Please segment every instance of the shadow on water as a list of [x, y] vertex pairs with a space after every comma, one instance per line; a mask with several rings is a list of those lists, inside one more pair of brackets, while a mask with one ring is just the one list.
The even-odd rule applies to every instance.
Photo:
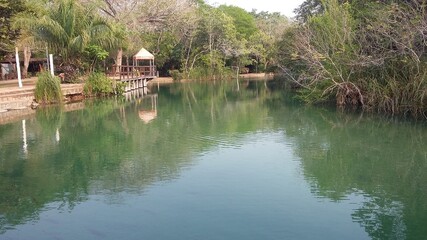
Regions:
[[160, 87], [148, 95], [86, 101], [84, 108], [71, 112], [65, 112], [60, 108], [40, 109], [34, 118], [26, 119], [25, 124], [18, 122], [0, 127], [0, 234], [17, 225], [35, 221], [50, 202], [61, 202], [64, 210], [70, 210], [94, 194], [110, 195], [112, 199], [123, 192], [139, 194], [152, 184], [177, 178], [188, 168], [195, 164], [195, 156], [203, 154], [223, 145], [238, 147], [241, 140], [248, 134], [262, 130], [281, 132], [290, 140], [294, 153], [299, 159], [305, 180], [309, 183], [313, 196], [336, 202], [357, 201], [351, 219], [361, 225], [373, 239], [419, 239], [427, 235], [427, 149], [425, 145], [427, 138], [427, 126], [408, 122], [392, 121], [378, 117], [339, 113], [327, 109], [306, 107], [294, 102], [288, 94], [273, 89], [265, 82], [244, 81], [238, 87], [235, 82], [223, 83], [176, 84]]

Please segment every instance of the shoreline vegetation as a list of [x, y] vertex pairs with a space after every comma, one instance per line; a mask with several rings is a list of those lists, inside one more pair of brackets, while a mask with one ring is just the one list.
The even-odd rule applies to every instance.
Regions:
[[[305, 0], [295, 11], [296, 19], [289, 19], [279, 13], [248, 11], [238, 7], [225, 5], [211, 6], [203, 0], [147, 0], [139, 1], [117, 0], [15, 0], [0, 5], [0, 13], [6, 18], [0, 29], [0, 60], [4, 63], [13, 63], [15, 46], [19, 49], [23, 63], [22, 75], [27, 78], [30, 69], [44, 71], [43, 63], [30, 68], [31, 59], [44, 59], [47, 52], [55, 55], [56, 74], [62, 74], [62, 83], [74, 83], [95, 73], [103, 72], [114, 65], [132, 65], [133, 56], [142, 46], [153, 53], [156, 59], [156, 65], [160, 75], [182, 81], [186, 79], [208, 80], [235, 79], [237, 73], [243, 74], [274, 73], [276, 80], [283, 82], [282, 86], [295, 92], [298, 99], [309, 104], [334, 104], [343, 108], [356, 108], [371, 112], [376, 112], [427, 120], [427, 35], [425, 29], [427, 25], [425, 1], [419, 0], [391, 1], [319, 0]], [[100, 95], [121, 92], [98, 76], [86, 89], [87, 94]], [[1, 78], [13, 78], [16, 74], [13, 69], [1, 73]], [[164, 84], [172, 79], [158, 79]]]
[[317, 1], [312, 0], [306, 2], [298, 10], [298, 19], [302, 24], [293, 26], [286, 34], [281, 44], [281, 66], [284, 78], [290, 82], [290, 87], [296, 89], [301, 100], [310, 103], [316, 103], [335, 102], [337, 106], [345, 108], [360, 108], [364, 111], [386, 113], [392, 115], [427, 120], [427, 35], [425, 30], [427, 25], [425, 1], [417, 0], [395, 1], [388, 0], [382, 1], [328, 0]]

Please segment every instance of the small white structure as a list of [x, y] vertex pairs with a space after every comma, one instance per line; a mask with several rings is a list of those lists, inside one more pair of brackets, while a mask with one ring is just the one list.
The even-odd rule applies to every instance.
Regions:
[[[133, 56], [133, 65], [136, 67], [146, 67], [143, 72], [144, 72], [145, 75], [151, 76], [155, 76], [154, 69], [154, 62], [155, 58], [153, 54], [152, 54], [144, 48], [141, 48], [139, 52]], [[146, 63], [148, 60], [148, 66], [147, 63]]]
[[19, 88], [22, 88], [23, 87], [22, 82], [21, 74], [20, 63], [18, 51], [18, 47], [16, 47], [16, 54], [15, 58], [16, 62], [17, 73], [18, 81]]
[[125, 90], [127, 92], [135, 89], [147, 87], [148, 81], [149, 81], [157, 77], [157, 72], [156, 67], [154, 64], [154, 59], [155, 59], [154, 55], [149, 52], [146, 49], [142, 48], [139, 52], [133, 56], [133, 61], [132, 65], [124, 65], [119, 66], [120, 71], [114, 71], [114, 76], [119, 75], [119, 81], [126, 83]]
[[138, 60], [150, 60], [150, 64], [151, 62], [153, 66], [154, 64], [154, 60], [155, 58], [153, 54], [152, 54], [144, 48], [141, 48], [139, 52], [135, 55], [133, 57], [135, 61], [133, 62], [137, 65]]

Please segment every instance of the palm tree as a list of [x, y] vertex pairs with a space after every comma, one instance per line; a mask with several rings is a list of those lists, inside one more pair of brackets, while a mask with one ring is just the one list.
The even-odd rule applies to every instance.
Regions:
[[27, 16], [21, 16], [16, 19], [16, 24], [27, 30], [34, 38], [37, 42], [44, 42], [48, 46], [50, 51], [60, 57], [61, 65], [65, 68], [75, 71], [77, 67], [81, 67], [81, 62], [84, 50], [90, 45], [96, 45], [106, 49], [112, 49], [117, 42], [117, 38], [113, 33], [107, 21], [103, 19], [90, 7], [82, 6], [77, 0], [59, 0], [52, 2], [48, 1], [44, 3], [45, 9], [50, 9], [39, 14]]

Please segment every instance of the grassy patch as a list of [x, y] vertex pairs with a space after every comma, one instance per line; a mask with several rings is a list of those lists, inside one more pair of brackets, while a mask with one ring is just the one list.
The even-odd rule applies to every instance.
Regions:
[[38, 103], [45, 104], [55, 103], [62, 102], [62, 98], [63, 98], [61, 89], [60, 80], [58, 77], [53, 76], [48, 72], [43, 72], [39, 74], [35, 89], [35, 98]]

